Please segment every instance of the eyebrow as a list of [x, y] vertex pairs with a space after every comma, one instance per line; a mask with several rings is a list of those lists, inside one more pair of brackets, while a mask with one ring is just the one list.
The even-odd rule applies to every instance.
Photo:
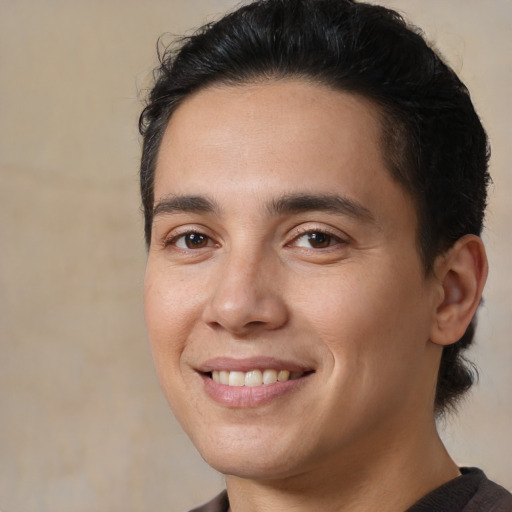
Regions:
[[278, 215], [305, 212], [308, 211], [321, 211], [344, 215], [369, 223], [376, 223], [376, 219], [370, 210], [358, 202], [346, 197], [333, 194], [289, 194], [274, 200], [269, 205], [269, 210], [271, 214]]
[[[376, 219], [370, 210], [355, 200], [346, 197], [333, 194], [288, 194], [270, 201], [267, 205], [268, 214], [275, 216], [312, 211], [320, 211], [333, 213], [346, 216], [369, 223], [376, 223]], [[163, 198], [153, 207], [153, 218], [161, 215], [184, 212], [219, 214], [220, 208], [213, 200], [204, 196], [188, 195], [181, 196], [171, 195]]]
[[153, 209], [153, 217], [165, 214], [182, 212], [201, 213], [216, 213], [219, 209], [213, 201], [203, 196], [197, 196], [191, 195], [179, 196], [171, 195], [165, 197], [156, 204]]

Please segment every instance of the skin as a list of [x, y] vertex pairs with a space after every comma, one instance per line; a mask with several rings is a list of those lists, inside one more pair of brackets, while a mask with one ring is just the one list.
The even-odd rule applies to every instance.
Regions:
[[[466, 237], [436, 262], [434, 275], [426, 278], [416, 245], [417, 217], [410, 196], [390, 177], [381, 151], [379, 113], [366, 99], [297, 80], [248, 85], [212, 87], [190, 96], [173, 114], [160, 148], [155, 177], [155, 214], [145, 280], [145, 316], [159, 380], [172, 410], [206, 461], [226, 476], [231, 511], [284, 510], [403, 510], [434, 488], [460, 474], [437, 436], [433, 413], [435, 386], [442, 345], [458, 340], [476, 310], [487, 269], [483, 247], [477, 237]], [[291, 362], [310, 372], [288, 391], [258, 405], [220, 403], [205, 392], [207, 362], [219, 357], [237, 361], [264, 356]], [[335, 197], [340, 207], [333, 209], [310, 199]], [[288, 199], [301, 197], [302, 206]]]

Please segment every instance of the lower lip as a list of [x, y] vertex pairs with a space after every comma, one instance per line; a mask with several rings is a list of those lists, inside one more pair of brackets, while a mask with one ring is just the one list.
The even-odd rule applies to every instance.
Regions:
[[245, 386], [230, 386], [218, 383], [207, 375], [201, 374], [204, 384], [205, 391], [209, 397], [219, 404], [232, 408], [255, 408], [266, 404], [287, 394], [295, 391], [302, 387], [311, 374], [307, 374], [296, 379], [265, 385], [251, 387]]

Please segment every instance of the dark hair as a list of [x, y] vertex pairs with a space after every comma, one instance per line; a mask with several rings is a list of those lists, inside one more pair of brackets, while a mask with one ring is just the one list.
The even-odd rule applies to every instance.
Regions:
[[[194, 35], [180, 40], [176, 48], [169, 48], [160, 55], [160, 67], [155, 70], [155, 82], [139, 121], [140, 131], [144, 138], [140, 177], [145, 223], [146, 243], [150, 243], [154, 196], [153, 187], [156, 160], [163, 134], [172, 114], [185, 98], [194, 92], [213, 84], [233, 85], [292, 77], [326, 85], [335, 89], [360, 95], [374, 102], [382, 113], [382, 146], [391, 175], [407, 190], [414, 200], [418, 217], [418, 248], [427, 275], [432, 273], [434, 260], [465, 234], [481, 235], [489, 177], [487, 170], [489, 151], [486, 134], [474, 109], [467, 88], [426, 42], [416, 28], [410, 27], [396, 11], [379, 6], [347, 0], [261, 0], [253, 2], [198, 30]], [[472, 343], [475, 317], [464, 335], [458, 342], [444, 348], [439, 372], [434, 409], [439, 413], [454, 405], [459, 397], [471, 387], [474, 377], [473, 366], [460, 354]]]

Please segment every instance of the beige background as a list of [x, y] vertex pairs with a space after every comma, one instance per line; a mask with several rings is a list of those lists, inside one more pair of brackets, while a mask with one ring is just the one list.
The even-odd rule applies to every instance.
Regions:
[[[168, 411], [154, 376], [141, 313], [141, 286], [145, 259], [138, 194], [137, 170], [140, 147], [135, 123], [141, 106], [137, 91], [145, 86], [155, 61], [155, 38], [166, 31], [179, 34], [210, 19], [235, 2], [227, 0], [0, 0], [0, 488], [0, 509], [5, 512], [178, 511], [206, 498], [222, 487], [222, 478], [202, 463]], [[479, 342], [472, 353], [481, 368], [481, 383], [458, 417], [447, 426], [445, 437], [458, 463], [481, 465], [489, 475], [512, 489], [512, 319], [512, 238], [511, 109], [512, 1], [504, 0], [390, 0], [385, 3], [402, 10], [432, 38], [467, 83], [492, 140], [494, 180], [486, 236], [492, 268], [479, 328]]]

